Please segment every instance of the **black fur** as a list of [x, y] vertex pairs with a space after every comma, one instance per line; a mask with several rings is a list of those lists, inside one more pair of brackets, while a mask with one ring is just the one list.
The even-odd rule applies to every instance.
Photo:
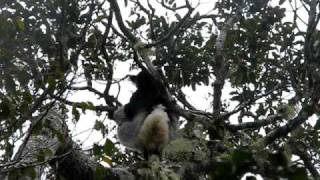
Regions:
[[136, 85], [137, 89], [133, 94], [130, 99], [129, 103], [125, 105], [125, 109], [124, 110], [127, 117], [131, 120], [138, 113], [142, 111], [146, 111], [149, 113], [152, 111], [153, 107], [159, 104], [163, 104], [166, 108], [168, 104], [168, 100], [166, 90], [162, 83], [151, 76], [148, 72], [145, 71], [141, 71], [138, 75], [130, 77], [131, 81]]

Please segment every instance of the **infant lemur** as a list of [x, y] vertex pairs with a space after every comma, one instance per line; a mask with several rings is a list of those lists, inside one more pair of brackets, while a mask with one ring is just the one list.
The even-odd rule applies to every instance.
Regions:
[[169, 101], [166, 89], [161, 82], [157, 80], [147, 72], [143, 70], [137, 76], [130, 76], [130, 80], [136, 85], [137, 89], [132, 95], [129, 102], [115, 111], [112, 118], [117, 122], [118, 126], [118, 132], [117, 132], [120, 142], [128, 148], [143, 153], [146, 158], [151, 154], [160, 154], [161, 150], [171, 137], [172, 133], [171, 126], [174, 117], [174, 113], [170, 109], [172, 102]]

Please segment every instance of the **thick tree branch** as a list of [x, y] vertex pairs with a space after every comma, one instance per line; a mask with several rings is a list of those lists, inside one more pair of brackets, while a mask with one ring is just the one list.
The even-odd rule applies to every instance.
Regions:
[[225, 80], [227, 73], [227, 64], [225, 61], [223, 53], [224, 49], [225, 40], [227, 36], [228, 31], [232, 28], [233, 24], [240, 19], [242, 13], [243, 7], [239, 7], [236, 13], [226, 20], [216, 40], [216, 45], [215, 43], [216, 49], [216, 54], [213, 61], [214, 67], [215, 80], [213, 84], [214, 90], [213, 99], [214, 97], [213, 104], [213, 113], [217, 116], [219, 116], [221, 112], [222, 104], [221, 100], [222, 90], [224, 86]]
[[[299, 145], [299, 143], [303, 143], [301, 142], [297, 142], [293, 139], [288, 141], [293, 153], [299, 156], [302, 161], [303, 161], [305, 166], [309, 171], [315, 180], [316, 179], [320, 179], [320, 177], [319, 173], [317, 169], [312, 161], [312, 159], [305, 148], [301, 149]], [[303, 147], [305, 147], [304, 145]]]
[[139, 41], [137, 39], [125, 25], [123, 21], [119, 6], [117, 1], [115, 0], [109, 0], [111, 7], [113, 10], [115, 14], [115, 17], [117, 21], [119, 27], [124, 34], [131, 42], [131, 43], [135, 44]]
[[193, 105], [188, 102], [185, 95], [182, 91], [183, 90], [179, 89], [177, 94], [176, 95], [177, 99], [185, 106], [191, 110], [196, 110], [196, 109]]
[[258, 129], [264, 126], [266, 126], [275, 123], [277, 121], [282, 119], [283, 118], [279, 115], [273, 115], [266, 118], [266, 119], [253, 122], [247, 122], [239, 124], [229, 124], [225, 125], [228, 127], [226, 128], [230, 130], [231, 131], [236, 131], [246, 129]]
[[[71, 154], [70, 149], [62, 154], [56, 154], [59, 148], [68, 144], [73, 141], [67, 137], [68, 131], [63, 119], [65, 119], [61, 115], [54, 110], [47, 110], [39, 116], [38, 120], [34, 121], [31, 125], [33, 128], [36, 124], [38, 126], [40, 122], [42, 126], [41, 131], [37, 136], [35, 135], [29, 138], [25, 147], [21, 151], [21, 155], [17, 154], [18, 158], [14, 158], [17, 163], [14, 163], [14, 165], [5, 167], [0, 171], [3, 173], [10, 171], [32, 166], [38, 163], [43, 163], [38, 158], [42, 150], [47, 149], [52, 152], [52, 155], [46, 154], [49, 155], [42, 158], [49, 160], [62, 155], [66, 157]], [[74, 172], [70, 173], [70, 175], [75, 173], [79, 176], [84, 175], [85, 171], [80, 172]], [[81, 164], [81, 161], [80, 164], [74, 164], [77, 166], [82, 167], [89, 166], [89, 164]], [[60, 137], [64, 137], [64, 140], [58, 138], [60, 133]], [[71, 166], [67, 168], [72, 168]], [[87, 175], [83, 177], [88, 177]], [[69, 152], [66, 154], [64, 153]]]
[[151, 40], [155, 40], [155, 36], [154, 27], [153, 17], [155, 16], [155, 8], [153, 8], [149, 1], [150, 0], [147, 0], [147, 3], [150, 10], [149, 10], [141, 4], [142, 3], [138, 0], [137, 1], [131, 0], [132, 2], [136, 3], [143, 12], [147, 15], [149, 20], [150, 28], [149, 33], [150, 31], [150, 36]]
[[313, 110], [313, 105], [305, 105], [295, 118], [288, 120], [287, 124], [275, 129], [269, 133], [264, 137], [263, 136], [262, 142], [265, 144], [263, 145], [268, 145], [274, 142], [276, 139], [284, 137], [294, 130], [307, 120], [313, 113], [312, 108]]
[[[24, 150], [32, 134], [34, 129], [42, 119], [45, 115], [42, 116], [42, 117], [35, 120], [35, 122], [33, 122], [27, 131], [26, 136], [23, 141], [18, 150], [14, 158], [14, 161], [18, 161], [21, 157]], [[39, 98], [35, 100], [35, 102], [27, 114], [26, 114], [22, 117], [25, 119], [32, 117], [32, 115], [42, 104], [47, 97], [51, 90], [49, 89], [45, 89], [45, 91], [41, 94]], [[53, 102], [48, 105], [49, 109], [50, 108], [53, 106], [54, 102]], [[59, 95], [65, 90], [63, 89], [64, 90], [60, 90]], [[23, 120], [22, 122], [24, 122]]]
[[[22, 151], [22, 158], [16, 161], [10, 162], [1, 166], [0, 174], [0, 178], [6, 179], [7, 173], [11, 171], [18, 170], [28, 167], [34, 167], [38, 176], [40, 172], [41, 165], [49, 164], [56, 172], [58, 177], [69, 180], [76, 179], [80, 180], [103, 179], [115, 179], [126, 180], [135, 176], [125, 169], [115, 168], [113, 169], [104, 167], [89, 158], [88, 155], [82, 152], [77, 144], [75, 144], [69, 135], [67, 126], [65, 123], [65, 118], [55, 109], [51, 109], [39, 116], [42, 126], [40, 132], [31, 136], [26, 146]], [[45, 160], [39, 160], [39, 157], [44, 150], [47, 152], [49, 151], [52, 153], [45, 153], [43, 159]], [[27, 177], [18, 177], [24, 180], [24, 178], [29, 179]]]
[[105, 100], [105, 101], [109, 106], [113, 107], [115, 103], [119, 105], [120, 104], [113, 96], [109, 95], [109, 93], [112, 83], [114, 71], [113, 72], [113, 67], [112, 62], [113, 62], [109, 57], [106, 46], [107, 38], [110, 32], [112, 25], [113, 16], [113, 12], [111, 11], [110, 11], [107, 24], [105, 26], [106, 29], [103, 35], [102, 39], [101, 48], [101, 53], [103, 56], [107, 65], [107, 66], [104, 70], [107, 81], [107, 83], [103, 92], [103, 96]]
[[212, 126], [212, 123], [218, 118], [211, 114], [206, 113], [201, 111], [198, 111], [186, 110], [177, 105], [174, 108], [176, 114], [183, 117], [189, 121], [195, 121], [200, 123], [205, 127], [207, 128]]
[[[308, 24], [307, 29], [304, 46], [304, 50], [305, 62], [307, 68], [309, 68], [310, 63], [313, 61], [313, 54], [311, 50], [312, 50], [313, 43], [312, 42], [312, 35], [318, 23], [317, 16], [317, 4], [319, 3], [318, 0], [312, 0], [308, 2], [310, 9], [308, 12], [309, 17], [308, 18]], [[311, 81], [311, 79], [308, 80]], [[309, 73], [311, 73], [310, 71]]]
[[149, 72], [157, 79], [161, 79], [160, 78], [156, 69], [153, 65], [148, 55], [144, 52], [141, 51], [144, 49], [145, 49], [143, 43], [134, 36], [131, 32], [125, 25], [123, 21], [119, 6], [116, 0], [109, 0], [111, 6], [115, 14], [116, 19], [119, 27], [124, 34], [129, 40], [135, 49], [139, 54], [145, 63], [148, 68]]

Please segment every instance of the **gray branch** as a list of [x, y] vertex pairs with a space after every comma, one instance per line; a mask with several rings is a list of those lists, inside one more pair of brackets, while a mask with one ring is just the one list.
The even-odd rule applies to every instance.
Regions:
[[[21, 149], [21, 154], [19, 159], [16, 158], [11, 162], [5, 164], [1, 164], [0, 179], [7, 179], [10, 172], [23, 169], [27, 167], [34, 167], [38, 177], [41, 175], [41, 168], [48, 164], [54, 169], [58, 176], [64, 179], [74, 179], [85, 180], [96, 179], [96, 172], [97, 168], [103, 169], [105, 171], [104, 175], [106, 179], [130, 179], [130, 177], [134, 176], [125, 169], [112, 169], [103, 167], [98, 163], [90, 159], [88, 155], [83, 152], [76, 143], [74, 143], [71, 137], [68, 133], [68, 129], [65, 123], [65, 117], [55, 109], [50, 109], [45, 117], [35, 121], [40, 127], [40, 131], [36, 133], [34, 132], [23, 149]], [[50, 153], [45, 153], [44, 160], [39, 160], [39, 155], [44, 151]], [[22, 179], [31, 179], [27, 176], [25, 177], [18, 177]]]
[[213, 60], [214, 64], [214, 70], [215, 78], [216, 78], [213, 84], [214, 88], [214, 92], [213, 97], [214, 97], [213, 106], [213, 111], [215, 115], [220, 115], [222, 104], [221, 100], [222, 90], [224, 86], [225, 80], [225, 78], [227, 74], [227, 67], [226, 69], [227, 64], [225, 61], [223, 54], [224, 46], [228, 31], [232, 28], [233, 24], [240, 19], [242, 13], [243, 7], [239, 7], [236, 13], [226, 20], [216, 40], [216, 45], [215, 43], [216, 49], [216, 55], [215, 55]]

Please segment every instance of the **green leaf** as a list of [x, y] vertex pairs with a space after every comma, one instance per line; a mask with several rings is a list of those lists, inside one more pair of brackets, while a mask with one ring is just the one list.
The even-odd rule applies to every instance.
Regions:
[[43, 127], [43, 123], [42, 122], [44, 121], [40, 121], [37, 123], [36, 124], [33, 128], [32, 133], [34, 135], [39, 135], [40, 134]]
[[85, 113], [85, 110], [95, 110], [95, 107], [92, 102], [81, 102], [76, 104], [79, 106], [81, 107], [79, 108], [81, 108], [83, 113]]
[[97, 38], [95, 34], [91, 34], [88, 39], [87, 45], [89, 46], [87, 47], [94, 48], [95, 48], [97, 44]]
[[51, 89], [54, 89], [57, 83], [55, 78], [53, 76], [49, 76], [47, 80], [49, 87], [47, 88]]
[[107, 129], [103, 123], [97, 120], [95, 122], [94, 129], [101, 132], [103, 135], [104, 137], [107, 132]]
[[104, 124], [102, 122], [98, 121], [96, 121], [94, 127], [95, 130], [100, 130], [105, 128]]
[[21, 176], [21, 174], [19, 170], [13, 170], [15, 171], [10, 171], [8, 176], [8, 180], [18, 180]]
[[5, 78], [5, 86], [6, 90], [8, 93], [16, 91], [16, 85], [14, 80], [12, 76], [10, 75], [6, 75]]
[[180, 15], [179, 14], [175, 14], [176, 17], [178, 21], [181, 21], [182, 19]]
[[28, 92], [23, 92], [23, 100], [27, 103], [32, 103], [33, 97], [32, 99], [32, 95]]
[[281, 5], [286, 1], [284, 0], [280, 0], [279, 3], [279, 5]]
[[35, 170], [34, 167], [26, 167], [26, 168], [10, 171], [8, 177], [9, 180], [14, 180], [25, 179], [29, 179], [29, 178], [21, 178], [24, 177], [30, 177], [31, 180], [32, 179], [36, 179], [36, 175], [37, 175]]
[[97, 144], [94, 144], [92, 149], [93, 153], [94, 156], [98, 156], [98, 157], [102, 155], [103, 154], [102, 149], [102, 147]]
[[256, 114], [259, 115], [265, 115], [267, 111], [265, 110], [267, 110], [263, 105], [262, 103], [259, 103], [259, 106], [257, 110], [256, 109]]
[[[110, 171], [106, 171], [104, 167], [102, 166], [97, 166], [94, 174], [94, 179], [99, 179], [103, 180], [101, 179], [107, 179], [105, 178], [108, 174], [108, 177], [110, 177], [113, 175], [109, 173], [111, 172]], [[116, 176], [115, 179], [117, 179]]]
[[10, 102], [4, 101], [0, 104], [0, 119], [5, 119], [9, 117], [11, 113], [11, 110], [9, 105], [8, 103]]
[[15, 20], [16, 26], [19, 31], [23, 31], [25, 28], [24, 22], [22, 18], [21, 17], [17, 17]]
[[293, 180], [307, 180], [309, 179], [307, 174], [306, 169], [299, 167], [297, 169], [296, 167], [293, 171], [293, 173], [291, 173], [288, 175], [288, 179]]
[[36, 173], [35, 169], [33, 168], [35, 167], [27, 167], [21, 170], [23, 172], [21, 172], [23, 176], [27, 176], [31, 178], [31, 179], [35, 179], [37, 174]]
[[115, 145], [114, 144], [111, 140], [107, 139], [106, 140], [104, 145], [104, 149], [103, 149], [105, 154], [109, 156], [111, 156], [113, 153], [115, 149]]
[[21, 71], [17, 74], [17, 76], [18, 80], [21, 86], [23, 87], [27, 86], [28, 83], [30, 79], [30, 75], [26, 72], [28, 71], [23, 70]]
[[[52, 132], [59, 141], [60, 143], [65, 144], [66, 142], [66, 138], [65, 134], [61, 133], [60, 130], [56, 130], [55, 128], [50, 128]], [[49, 127], [48, 125], [47, 127]]]
[[240, 166], [241, 166], [247, 163], [251, 160], [253, 159], [252, 156], [253, 155], [249, 153], [249, 152], [241, 150], [235, 150], [232, 154], [232, 159], [235, 164], [235, 165]]
[[294, 117], [296, 113], [295, 114], [296, 109], [295, 111], [295, 106], [293, 105], [287, 104], [283, 104], [285, 105], [280, 105], [278, 108], [278, 113], [280, 113], [284, 118], [289, 119], [293, 118]]
[[39, 162], [42, 162], [46, 160], [50, 157], [53, 156], [53, 152], [48, 148], [44, 148], [40, 150], [37, 155], [37, 158]]
[[80, 118], [80, 114], [79, 111], [78, 111], [76, 106], [75, 105], [72, 107], [72, 111], [73, 119], [77, 122], [78, 122]]
[[320, 118], [318, 118], [314, 127], [315, 130], [319, 130], [320, 128]]
[[131, 25], [129, 26], [133, 29], [137, 29], [146, 23], [146, 21], [144, 17], [139, 18], [141, 19], [136, 20], [136, 21], [129, 24], [127, 25]]

